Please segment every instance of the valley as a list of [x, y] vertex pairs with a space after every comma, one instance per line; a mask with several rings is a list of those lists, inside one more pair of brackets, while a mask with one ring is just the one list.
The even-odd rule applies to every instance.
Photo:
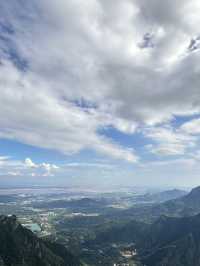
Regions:
[[[16, 191], [3, 191], [0, 196], [0, 213], [9, 216], [15, 214], [22, 225], [33, 232], [41, 239], [56, 242], [66, 247], [68, 251], [76, 257], [80, 258], [81, 262], [89, 266], [109, 266], [120, 265], [139, 266], [143, 265], [152, 266], [165, 264], [155, 264], [159, 258], [170, 260], [169, 254], [173, 254], [173, 249], [174, 243], [179, 246], [179, 239], [183, 239], [187, 243], [195, 240], [188, 238], [190, 234], [194, 233], [191, 229], [190, 223], [195, 224], [199, 221], [198, 214], [200, 210], [198, 203], [200, 199], [200, 188], [196, 188], [189, 192], [181, 190], [172, 190], [160, 192], [155, 192], [145, 191], [139, 192], [133, 189], [128, 191], [118, 192], [114, 191], [105, 193], [93, 191], [77, 191], [48, 189], [42, 191], [38, 189]], [[173, 227], [171, 239], [165, 239], [164, 234], [167, 229]], [[181, 225], [181, 232], [178, 234], [179, 222]], [[181, 245], [179, 251], [183, 253]], [[193, 215], [198, 215], [192, 220]]]

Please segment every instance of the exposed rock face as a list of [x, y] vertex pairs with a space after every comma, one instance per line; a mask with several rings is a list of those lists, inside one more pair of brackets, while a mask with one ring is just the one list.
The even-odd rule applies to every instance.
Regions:
[[47, 243], [36, 237], [32, 232], [25, 228], [18, 222], [16, 217], [14, 216], [9, 217], [5, 216], [0, 216], [0, 266], [77, 266], [81, 265], [79, 261], [73, 256], [62, 246], [57, 244], [51, 243]]

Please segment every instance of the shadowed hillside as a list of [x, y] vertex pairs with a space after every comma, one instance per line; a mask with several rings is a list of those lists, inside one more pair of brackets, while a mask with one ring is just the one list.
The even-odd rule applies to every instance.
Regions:
[[3, 266], [81, 266], [80, 262], [73, 256], [62, 246], [58, 244], [43, 241], [35, 236], [32, 232], [22, 226], [17, 220], [15, 216], [9, 217], [4, 216], [0, 216], [0, 265]]

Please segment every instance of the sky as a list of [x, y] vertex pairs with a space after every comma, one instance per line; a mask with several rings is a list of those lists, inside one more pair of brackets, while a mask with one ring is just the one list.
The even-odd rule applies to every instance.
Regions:
[[200, 66], [199, 62], [200, 56], [200, 2], [196, 0], [86, 0], [29, 0], [8, 0], [0, 2], [0, 184], [70, 185], [95, 186], [129, 185], [134, 186], [194, 186], [200, 184]]

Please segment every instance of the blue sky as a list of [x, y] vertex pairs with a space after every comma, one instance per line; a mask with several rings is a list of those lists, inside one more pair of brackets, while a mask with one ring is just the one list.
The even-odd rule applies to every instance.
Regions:
[[199, 54], [200, 44], [199, 19], [200, 5], [197, 0], [187, 1], [168, 1], [164, 3], [158, 0], [123, 0], [90, 0], [56, 1], [50, 0], [35, 1], [16, 0], [0, 2], [0, 184], [64, 184], [68, 185], [79, 184], [83, 186], [118, 185], [123, 184], [153, 186], [192, 186], [200, 184], [198, 179], [200, 154], [199, 148], [200, 132]]

